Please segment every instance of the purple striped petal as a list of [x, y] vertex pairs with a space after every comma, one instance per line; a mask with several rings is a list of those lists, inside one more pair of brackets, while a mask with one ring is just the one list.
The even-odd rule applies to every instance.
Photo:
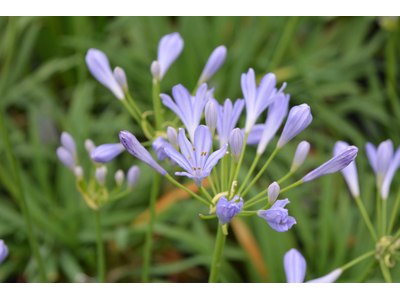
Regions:
[[372, 143], [368, 142], [367, 142], [365, 146], [365, 149], [367, 157], [372, 168], [375, 174], [377, 173], [377, 150], [375, 146]]
[[[348, 186], [353, 197], [356, 197], [360, 195], [358, 177], [356, 165], [355, 161], [353, 160], [348, 166], [341, 170], [341, 172]], [[338, 155], [348, 147], [350, 147], [348, 143], [342, 141], [338, 141], [337, 143], [336, 141], [333, 151], [333, 155], [336, 156]]]
[[377, 179], [377, 187], [380, 188], [382, 184], [390, 163], [392, 159], [393, 155], [393, 144], [391, 140], [386, 140], [379, 145], [377, 151], [377, 171], [376, 175]]
[[306, 270], [307, 266], [306, 261], [299, 251], [293, 248], [293, 249], [289, 250], [284, 256], [284, 267], [286, 275], [287, 281], [287, 283], [303, 283], [305, 278]]
[[184, 46], [184, 42], [179, 33], [175, 32], [164, 36], [161, 39], [158, 46], [158, 51], [157, 60], [159, 64], [160, 70], [160, 80], [162, 80], [165, 74], [171, 65], [178, 57], [182, 51]]
[[209, 58], [203, 70], [199, 80], [197, 85], [199, 85], [208, 81], [220, 68], [223, 64], [226, 58], [227, 53], [227, 49], [224, 45], [217, 47], [212, 53]]

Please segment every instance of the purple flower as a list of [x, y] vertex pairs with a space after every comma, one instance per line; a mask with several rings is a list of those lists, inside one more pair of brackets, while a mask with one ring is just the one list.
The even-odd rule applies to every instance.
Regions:
[[376, 183], [378, 188], [381, 188], [384, 179], [390, 163], [392, 159], [393, 155], [393, 145], [392, 141], [388, 139], [380, 144], [377, 150], [374, 145], [368, 142], [365, 147], [366, 152], [371, 166], [376, 174]]
[[247, 74], [243, 73], [241, 77], [241, 84], [242, 90], [246, 104], [246, 111], [247, 115], [246, 119], [245, 132], [249, 133], [256, 122], [260, 114], [271, 104], [276, 100], [275, 95], [281, 92], [286, 87], [286, 83], [283, 84], [278, 93], [275, 87], [276, 85], [276, 78], [275, 74], [271, 73], [266, 74], [261, 81], [259, 86], [257, 89], [254, 70], [250, 68]]
[[[246, 144], [249, 145], [258, 145], [259, 141], [260, 142], [265, 126], [264, 122], [263, 124], [258, 124], [254, 125], [248, 136]], [[246, 129], [242, 128], [242, 133], [245, 134], [245, 130]]]
[[291, 109], [282, 133], [277, 145], [277, 148], [281, 148], [288, 142], [308, 126], [311, 122], [313, 118], [311, 114], [310, 107], [306, 104], [300, 104], [302, 105], [292, 107]]
[[205, 108], [205, 115], [206, 125], [209, 127], [212, 134], [213, 137], [214, 135], [217, 123], [218, 117], [218, 108], [217, 110], [218, 104], [214, 101], [210, 100], [206, 103]]
[[140, 170], [138, 166], [134, 165], [129, 169], [127, 173], [127, 178], [128, 186], [131, 190], [136, 185], [139, 179], [140, 175]]
[[280, 127], [283, 121], [287, 114], [289, 105], [290, 95], [285, 95], [284, 93], [280, 93], [276, 96], [276, 100], [272, 103], [268, 109], [268, 115], [265, 124], [261, 139], [258, 145], [257, 152], [258, 154], [262, 154], [265, 150], [269, 143], [274, 137], [276, 133]]
[[[341, 170], [341, 172], [348, 186], [353, 197], [356, 197], [360, 195], [358, 177], [356, 165], [355, 161], [353, 160], [349, 165]], [[342, 141], [338, 141], [337, 143], [336, 141], [333, 151], [333, 155], [336, 156], [338, 155], [347, 148], [350, 147], [348, 143]]]
[[76, 144], [73, 137], [68, 133], [64, 131], [65, 132], [62, 132], [60, 140], [63, 147], [70, 152], [70, 153], [75, 159], [77, 156]]
[[57, 150], [57, 155], [59, 159], [68, 169], [73, 170], [76, 164], [74, 159], [70, 152], [66, 149], [63, 147], [58, 147]]
[[303, 163], [309, 152], [310, 148], [310, 144], [306, 141], [301, 141], [303, 142], [300, 142], [296, 150], [295, 154], [290, 171], [293, 172], [295, 172]]
[[91, 155], [91, 159], [96, 162], [102, 163], [106, 163], [111, 161], [115, 158], [125, 150], [125, 147], [120, 143], [114, 143], [110, 144], [104, 144], [97, 147], [92, 151]]
[[381, 196], [383, 200], [387, 199], [389, 195], [390, 187], [393, 177], [400, 165], [400, 147], [398, 147], [392, 159], [388, 168], [381, 187]]
[[229, 142], [231, 153], [233, 159], [236, 164], [239, 162], [241, 154], [242, 154], [243, 146], [244, 139], [242, 131], [238, 128], [237, 128], [231, 131]]
[[0, 239], [0, 264], [6, 259], [9, 253], [7, 245], [6, 245], [2, 239]]
[[159, 43], [158, 48], [157, 60], [159, 64], [159, 80], [162, 80], [165, 74], [173, 62], [175, 61], [182, 51], [184, 46], [184, 42], [179, 33], [175, 32], [164, 36], [161, 38]]
[[[293, 248], [287, 252], [284, 256], [284, 267], [287, 279], [287, 283], [303, 283], [305, 278], [307, 265], [305, 259], [298, 250]], [[335, 281], [339, 278], [343, 271], [339, 268], [326, 275], [322, 277], [312, 280], [306, 282], [308, 283], [331, 283]]]
[[210, 56], [203, 70], [199, 80], [197, 85], [199, 85], [208, 81], [220, 68], [223, 64], [225, 60], [227, 54], [227, 50], [225, 46], [221, 45], [214, 50]]
[[167, 173], [153, 158], [149, 152], [144, 148], [136, 138], [134, 135], [127, 131], [121, 131], [119, 134], [120, 140], [122, 144], [129, 153], [141, 160], [147, 164], [160, 174], [164, 177]]
[[257, 215], [264, 219], [271, 227], [273, 229], [278, 232], [285, 232], [289, 230], [294, 224], [297, 224], [295, 218], [288, 215], [288, 209], [283, 208], [287, 204], [291, 202], [287, 199], [282, 200], [278, 200], [272, 205], [270, 209], [266, 210], [258, 210]]
[[191, 141], [194, 142], [194, 132], [200, 123], [201, 118], [205, 104], [209, 99], [212, 91], [207, 94], [207, 84], [203, 84], [197, 89], [195, 97], [192, 97], [188, 90], [184, 86], [179, 84], [172, 88], [172, 94], [174, 98], [175, 103], [168, 94], [160, 94], [161, 99], [163, 104], [169, 108], [180, 118], [182, 122], [185, 126], [188, 131], [189, 136]]
[[175, 175], [180, 176], [186, 176], [193, 179], [197, 187], [201, 187], [203, 182], [203, 178], [208, 176], [212, 169], [225, 154], [228, 145], [226, 144], [220, 149], [214, 152], [210, 156], [210, 152], [212, 144], [212, 138], [211, 133], [208, 127], [200, 124], [195, 131], [194, 136], [194, 144], [192, 145], [186, 137], [184, 129], [180, 128], [179, 130], [178, 141], [181, 152], [180, 154], [175, 148], [170, 145], [165, 146], [165, 151], [169, 157], [188, 172], [176, 172]]
[[165, 146], [169, 143], [167, 142], [166, 142], [162, 136], [159, 136], [152, 144], [152, 146], [156, 154], [158, 160], [161, 161], [162, 161], [168, 158], [168, 156], [164, 150]]
[[104, 186], [107, 172], [107, 167], [103, 165], [103, 166], [96, 168], [95, 175], [95, 177], [100, 186]]
[[216, 206], [216, 213], [219, 220], [220, 225], [224, 225], [232, 220], [232, 218], [236, 215], [242, 210], [243, 205], [244, 201], [241, 197], [239, 203], [235, 201], [239, 200], [239, 196], [235, 196], [231, 201], [228, 201], [225, 196], [222, 196], [219, 200]]
[[101, 51], [96, 49], [90, 48], [87, 53], [85, 59], [90, 72], [98, 81], [112, 92], [119, 100], [123, 100], [125, 98], [124, 93], [122, 89], [115, 78], [110, 66], [107, 56]]
[[354, 146], [349, 146], [342, 151], [331, 159], [312, 171], [302, 178], [303, 182], [307, 182], [328, 174], [334, 173], [343, 169], [349, 165], [355, 158], [357, 156], [358, 148]]
[[117, 82], [124, 92], [127, 93], [128, 91], [128, 86], [125, 72], [122, 68], [118, 67], [116, 67], [113, 72], [115, 78]]
[[221, 147], [229, 142], [229, 137], [231, 132], [235, 127], [237, 123], [244, 106], [244, 100], [240, 99], [236, 100], [235, 104], [232, 107], [232, 103], [230, 99], [226, 99], [223, 105], [219, 105], [215, 99], [212, 99], [218, 108], [217, 131], [219, 136], [220, 146]]
[[278, 183], [277, 182], [273, 182], [268, 188], [268, 203], [272, 205], [276, 200], [280, 192], [280, 187]]

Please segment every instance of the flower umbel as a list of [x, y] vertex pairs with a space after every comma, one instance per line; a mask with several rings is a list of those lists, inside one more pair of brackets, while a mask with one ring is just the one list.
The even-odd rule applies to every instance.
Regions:
[[224, 225], [232, 220], [232, 218], [236, 215], [242, 210], [243, 205], [244, 201], [241, 197], [238, 203], [235, 201], [239, 200], [239, 196], [235, 196], [231, 201], [228, 201], [225, 196], [222, 196], [219, 200], [216, 207], [216, 213], [219, 220], [220, 225]]

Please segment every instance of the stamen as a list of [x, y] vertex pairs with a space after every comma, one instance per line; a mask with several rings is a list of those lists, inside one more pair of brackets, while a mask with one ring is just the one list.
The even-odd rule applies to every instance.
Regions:
[[195, 149], [197, 148], [193, 147], [193, 151], [197, 150]]
[[191, 156], [188, 156], [188, 159], [191, 159]]
[[196, 171], [196, 169], [197, 168], [193, 167], [194, 171]]
[[200, 170], [202, 168], [199, 167], [196, 169]]
[[281, 220], [279, 224], [282, 225], [283, 225], [282, 220]]

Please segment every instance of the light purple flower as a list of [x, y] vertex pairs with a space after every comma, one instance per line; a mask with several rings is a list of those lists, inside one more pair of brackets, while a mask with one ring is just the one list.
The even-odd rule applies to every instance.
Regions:
[[374, 148], [376, 147], [371, 143], [366, 143], [365, 150], [371, 166], [374, 171], [376, 176], [376, 180], [377, 188], [381, 188], [384, 179], [390, 163], [393, 156], [393, 144], [391, 140], [387, 140], [379, 144], [378, 149]]
[[223, 105], [219, 105], [215, 99], [212, 99], [218, 108], [217, 130], [221, 147], [229, 142], [229, 137], [231, 132], [235, 127], [237, 123], [244, 106], [244, 100], [240, 99], [236, 100], [235, 104], [233, 106], [230, 99], [226, 99]]
[[236, 164], [239, 162], [241, 154], [243, 149], [244, 137], [242, 131], [238, 128], [237, 128], [231, 131], [229, 142], [231, 153], [233, 159]]
[[182, 51], [184, 46], [184, 42], [179, 33], [175, 32], [164, 36], [161, 38], [159, 43], [158, 48], [157, 60], [159, 64], [160, 72], [160, 80], [162, 80], [165, 74], [171, 65], [178, 57]]
[[71, 156], [72, 155], [75, 159], [77, 155], [76, 144], [73, 137], [68, 133], [64, 131], [65, 132], [62, 132], [60, 140], [63, 147], [70, 152]]
[[113, 73], [111, 69], [109, 61], [106, 55], [101, 50], [90, 48], [87, 53], [85, 59], [90, 72], [98, 81], [112, 92], [119, 100], [123, 100], [125, 98], [124, 93], [122, 89], [115, 78]]
[[161, 99], [163, 104], [169, 108], [180, 118], [182, 122], [185, 126], [188, 131], [189, 136], [191, 141], [194, 142], [194, 132], [200, 123], [201, 118], [203, 111], [205, 105], [209, 99], [212, 92], [207, 93], [207, 84], [204, 83], [197, 89], [195, 97], [192, 97], [188, 90], [181, 84], [177, 85], [172, 88], [172, 94], [174, 98], [175, 103], [168, 94], [160, 94]]
[[313, 118], [311, 114], [310, 107], [306, 104], [300, 104], [302, 105], [292, 107], [290, 111], [284, 128], [280, 138], [277, 145], [277, 148], [281, 148], [288, 142], [308, 126], [311, 122]]
[[133, 134], [132, 134], [128, 131], [121, 131], [119, 134], [120, 140], [122, 144], [129, 153], [141, 160], [147, 164], [160, 174], [164, 177], [167, 173], [153, 158], [149, 152], [143, 147]]
[[300, 142], [296, 150], [295, 154], [290, 171], [293, 172], [294, 172], [302, 165], [308, 154], [310, 149], [310, 145], [307, 141], [304, 141]]
[[[307, 265], [305, 259], [298, 250], [293, 248], [287, 252], [284, 256], [284, 267], [287, 279], [287, 283], [303, 283], [305, 278]], [[339, 278], [343, 271], [339, 268], [326, 275], [322, 277], [312, 280], [306, 282], [308, 283], [331, 283], [335, 281]]]
[[9, 253], [8, 247], [7, 246], [1, 238], [0, 241], [0, 264], [6, 259]]
[[224, 225], [232, 220], [232, 218], [236, 215], [242, 210], [243, 204], [244, 203], [243, 198], [240, 198], [240, 200], [238, 203], [235, 201], [239, 200], [239, 196], [235, 196], [231, 201], [228, 201], [225, 196], [222, 196], [219, 200], [216, 206], [216, 213], [219, 220], [220, 225]]
[[398, 147], [392, 159], [388, 168], [381, 187], [381, 196], [383, 200], [385, 200], [389, 197], [390, 188], [394, 175], [398, 169], [400, 165], [400, 147]]
[[209, 127], [212, 134], [213, 137], [214, 135], [217, 123], [218, 117], [218, 104], [214, 101], [210, 100], [206, 103], [205, 108], [205, 117], [206, 125]]
[[280, 93], [276, 96], [276, 100], [272, 103], [268, 109], [268, 115], [265, 124], [261, 139], [258, 145], [257, 152], [258, 154], [262, 154], [265, 150], [269, 143], [274, 137], [276, 133], [280, 127], [283, 121], [287, 114], [289, 105], [290, 96], [289, 94], [285, 95], [284, 93]]
[[264, 219], [271, 227], [273, 229], [278, 232], [285, 232], [289, 230], [294, 224], [297, 224], [295, 218], [288, 215], [288, 209], [284, 208], [286, 204], [291, 203], [287, 198], [283, 200], [278, 200], [272, 205], [270, 209], [266, 210], [261, 210], [257, 211], [257, 215]]
[[228, 145], [226, 144], [220, 149], [214, 152], [210, 156], [210, 152], [212, 144], [212, 138], [211, 133], [208, 127], [200, 124], [195, 131], [194, 138], [194, 144], [190, 143], [185, 134], [185, 130], [181, 128], [179, 130], [178, 141], [181, 152], [180, 154], [175, 148], [170, 145], [165, 146], [165, 151], [169, 157], [188, 172], [176, 172], [175, 175], [180, 176], [186, 176], [193, 179], [197, 187], [201, 187], [203, 182], [203, 178], [208, 176], [212, 169], [225, 154]]
[[256, 122], [260, 114], [271, 104], [275, 101], [275, 94], [282, 92], [286, 85], [286, 83], [284, 83], [278, 93], [276, 87], [276, 78], [275, 74], [271, 73], [266, 74], [262, 79], [257, 89], [254, 70], [250, 68], [247, 74], [243, 73], [241, 77], [241, 84], [242, 90], [246, 104], [246, 111], [247, 115], [246, 119], [245, 132], [249, 133]]
[[127, 178], [128, 186], [131, 190], [136, 185], [139, 179], [140, 175], [140, 170], [138, 166], [134, 165], [129, 169], [127, 173]]
[[57, 155], [59, 159], [66, 167], [72, 171], [74, 168], [76, 164], [74, 159], [70, 152], [66, 149], [63, 147], [58, 147], [57, 150]]
[[102, 163], [106, 163], [111, 161], [114, 159], [125, 150], [125, 147], [120, 143], [113, 143], [109, 144], [104, 144], [99, 146], [95, 148], [91, 154], [91, 159], [96, 162]]
[[[349, 165], [341, 170], [341, 172], [348, 186], [353, 197], [356, 197], [360, 195], [358, 177], [356, 165], [355, 160], [353, 160]], [[347, 148], [350, 147], [348, 143], [342, 141], [338, 141], [337, 143], [336, 141], [333, 151], [333, 156], [337, 156], [338, 155]]]
[[367, 157], [372, 168], [375, 174], [376, 174], [377, 170], [377, 150], [375, 146], [372, 143], [368, 142], [367, 142], [365, 146], [365, 149]]
[[331, 174], [341, 170], [348, 166], [355, 158], [357, 156], [358, 148], [354, 146], [349, 146], [342, 151], [331, 159], [312, 171], [302, 178], [303, 182], [307, 182], [328, 174]]
[[168, 158], [168, 156], [164, 150], [165, 146], [169, 143], [167, 142], [166, 142], [162, 136], [161, 136], [154, 140], [154, 141], [152, 144], [152, 146], [156, 154], [158, 160], [161, 161], [162, 161]]
[[[251, 131], [248, 136], [246, 144], [249, 145], [258, 145], [259, 141], [260, 142], [265, 126], [265, 125], [263, 122], [262, 124], [258, 124], [254, 125]], [[242, 128], [242, 133], [245, 134], [245, 130], [246, 129]]]
[[278, 183], [277, 182], [273, 182], [268, 188], [268, 203], [272, 205], [276, 200], [280, 192], [280, 187]]
[[208, 81], [220, 68], [223, 64], [226, 58], [227, 52], [227, 50], [225, 46], [221, 45], [214, 50], [210, 56], [203, 70], [199, 80], [197, 85], [199, 85]]
[[115, 78], [117, 82], [124, 92], [127, 93], [128, 91], [128, 86], [125, 71], [120, 67], [116, 67], [113, 72]]

